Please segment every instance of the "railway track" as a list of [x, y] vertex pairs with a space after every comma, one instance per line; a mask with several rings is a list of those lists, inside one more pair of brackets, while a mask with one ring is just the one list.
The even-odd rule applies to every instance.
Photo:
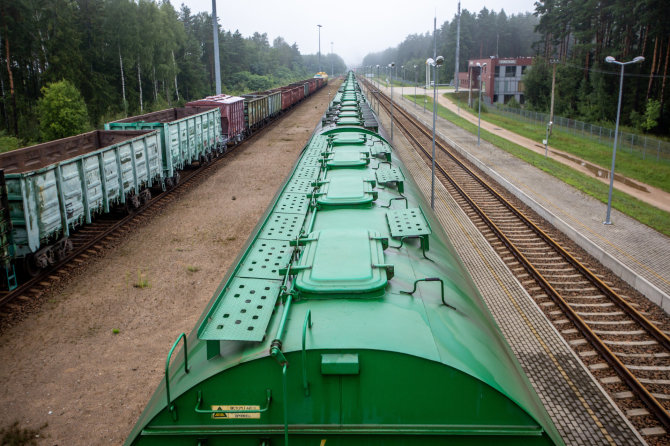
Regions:
[[283, 118], [289, 116], [296, 107], [280, 115], [237, 145], [203, 165], [181, 171], [181, 178], [178, 184], [172, 188], [158, 193], [139, 209], [126, 212], [121, 208], [115, 213], [100, 216], [91, 223], [72, 232], [69, 239], [72, 244], [72, 250], [67, 256], [57, 261], [52, 265], [39, 271], [37, 275], [24, 281], [20, 286], [11, 291], [0, 291], [0, 322], [28, 306], [53, 287], [72, 275], [78, 266], [87, 264], [91, 258], [99, 255], [106, 249], [114, 245], [128, 234], [158, 214], [165, 206], [174, 201], [207, 178], [226, 159], [235, 151], [257, 138], [273, 127]]
[[[581, 258], [574, 256], [543, 229], [508, 200], [482, 175], [462, 161], [445, 142], [436, 139], [436, 175], [514, 273], [559, 331], [573, 347], [592, 372], [650, 444], [667, 444], [670, 430], [670, 339], [667, 334], [670, 330], [667, 318], [651, 321], [639, 302], [624, 294], [602, 274], [595, 273]], [[430, 150], [433, 132], [396, 104], [394, 108], [395, 124], [427, 162], [431, 163]], [[389, 113], [390, 101], [383, 93], [374, 91], [382, 107]]]

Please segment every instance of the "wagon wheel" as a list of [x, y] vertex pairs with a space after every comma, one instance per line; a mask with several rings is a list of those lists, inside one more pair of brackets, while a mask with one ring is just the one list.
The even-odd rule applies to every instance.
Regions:
[[37, 276], [41, 272], [41, 268], [37, 266], [35, 262], [32, 254], [25, 257], [20, 261], [19, 266], [22, 271], [28, 278], [32, 278]]
[[145, 189], [141, 191], [140, 196], [140, 201], [142, 206], [146, 205], [151, 199], [151, 192], [149, 189]]

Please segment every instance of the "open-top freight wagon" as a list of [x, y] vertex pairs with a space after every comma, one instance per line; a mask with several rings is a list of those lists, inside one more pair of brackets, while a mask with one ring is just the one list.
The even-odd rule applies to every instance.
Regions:
[[[193, 102], [182, 108], [174, 108], [132, 117], [105, 124], [105, 131], [96, 131], [20, 149], [0, 155], [0, 174], [4, 170], [6, 185], [0, 184], [0, 269], [4, 288], [13, 289], [17, 284], [15, 266], [32, 274], [64, 257], [73, 248], [68, 234], [77, 227], [90, 222], [96, 214], [110, 212], [117, 204], [133, 210], [150, 200], [150, 187], [170, 188], [179, 182], [179, 171], [194, 161], [201, 165], [225, 150], [228, 143], [237, 143], [285, 109], [284, 90], [280, 89], [243, 98], [221, 95]], [[309, 93], [309, 82], [287, 87], [292, 106]]]
[[244, 104], [244, 98], [222, 94], [206, 97], [206, 98], [186, 103], [185, 106], [210, 107], [219, 107], [221, 115], [221, 128], [223, 139], [225, 144], [236, 144], [242, 141], [245, 129]]
[[225, 148], [222, 135], [220, 109], [216, 107], [204, 107], [188, 106], [179, 108], [172, 108], [111, 122], [105, 124], [105, 129], [110, 130], [144, 129], [157, 130], [159, 134], [160, 144], [162, 155], [162, 164], [167, 187], [173, 186], [179, 182], [179, 170], [183, 170], [186, 166], [195, 162], [205, 163], [218, 153], [223, 152]]
[[[14, 261], [19, 263], [29, 272], [48, 266], [66, 255], [72, 247], [68, 239], [71, 230], [86, 223], [90, 223], [94, 215], [109, 212], [114, 205], [138, 206], [150, 198], [148, 188], [161, 182], [163, 177], [162, 159], [158, 132], [150, 130], [130, 130], [126, 131], [95, 131], [28, 147], [0, 154], [0, 167], [4, 172], [12, 237]], [[14, 268], [6, 268], [7, 275], [11, 276]]]

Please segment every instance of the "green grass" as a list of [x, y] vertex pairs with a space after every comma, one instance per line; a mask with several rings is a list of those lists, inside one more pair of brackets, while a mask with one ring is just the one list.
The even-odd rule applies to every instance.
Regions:
[[[482, 139], [536, 167], [606, 204], [608, 196], [608, 185], [592, 177], [583, 174], [565, 165], [523, 147], [482, 129], [481, 134]], [[613, 192], [612, 207], [664, 234], [670, 236], [670, 213], [660, 210], [641, 201], [625, 193], [615, 189]], [[477, 126], [438, 104], [438, 115], [474, 134], [477, 132]], [[420, 95], [405, 95], [408, 99], [421, 105], [426, 96]], [[428, 98], [428, 107], [432, 109], [432, 98]]]
[[[617, 151], [615, 172], [625, 176], [668, 192], [670, 192], [670, 163], [662, 162], [658, 163], [653, 155], [646, 159], [641, 159], [640, 154], [631, 153], [619, 145]], [[555, 128], [549, 139], [549, 145], [557, 149], [571, 154], [609, 170], [611, 163], [613, 145], [609, 143], [601, 143], [587, 137], [571, 134]], [[486, 113], [482, 112], [482, 119], [495, 125], [533, 140], [540, 144], [545, 137], [547, 126], [491, 112]], [[477, 114], [476, 110], [469, 109], [466, 103], [453, 95], [443, 95], [448, 99], [465, 109]]]

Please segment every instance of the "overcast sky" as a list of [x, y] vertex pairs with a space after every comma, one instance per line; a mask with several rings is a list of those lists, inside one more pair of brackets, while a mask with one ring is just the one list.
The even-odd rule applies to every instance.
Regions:
[[[356, 66], [367, 53], [379, 51], [398, 44], [409, 34], [422, 33], [433, 30], [433, 18], [436, 14], [438, 26], [446, 20], [452, 20], [457, 11], [457, 0], [444, 1], [428, 0], [389, 1], [369, 0], [340, 0], [336, 2], [287, 0], [217, 0], [217, 13], [220, 23], [225, 30], [239, 30], [245, 37], [257, 32], [267, 32], [270, 43], [278, 36], [282, 36], [289, 44], [297, 43], [302, 54], [318, 53], [318, 29], [317, 24], [321, 24], [321, 53], [328, 54], [333, 41], [333, 51], [341, 56], [349, 66]], [[462, 0], [461, 8], [478, 13], [484, 6], [499, 13], [502, 8], [508, 15], [534, 11], [534, 0], [508, 0], [504, 2], [487, 2], [483, 0]], [[171, 0], [177, 10], [183, 2], [194, 12], [207, 11], [211, 13], [211, 0]]]

